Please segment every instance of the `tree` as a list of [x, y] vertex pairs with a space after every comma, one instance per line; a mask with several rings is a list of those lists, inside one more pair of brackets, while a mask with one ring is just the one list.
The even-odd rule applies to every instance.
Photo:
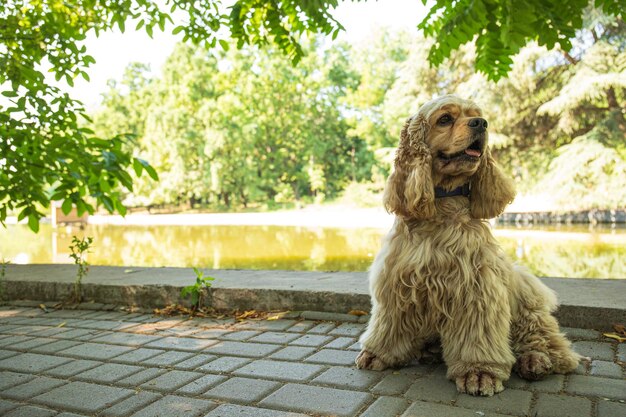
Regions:
[[[530, 42], [535, 41], [541, 46], [545, 46], [550, 50], [557, 46], [568, 54], [572, 48], [571, 40], [576, 37], [576, 31], [583, 27], [583, 18], [588, 11], [589, 0], [532, 0], [520, 1], [498, 0], [438, 0], [431, 8], [426, 16], [418, 26], [426, 36], [434, 38], [434, 43], [430, 50], [428, 58], [432, 65], [437, 66], [455, 50], [465, 43], [474, 41], [476, 46], [476, 68], [495, 81], [505, 76], [511, 70], [513, 63], [512, 57]], [[594, 6], [609, 15], [623, 19], [626, 12], [626, 0], [594, 0]], [[425, 5], [428, 0], [421, 0]]]
[[42, 207], [48, 207], [50, 200], [63, 200], [62, 210], [67, 213], [74, 204], [81, 215], [85, 211], [92, 213], [99, 204], [109, 211], [126, 212], [120, 198], [119, 186], [129, 191], [134, 188], [128, 171], [132, 165], [138, 176], [145, 170], [156, 181], [156, 171], [145, 161], [130, 155], [132, 136], [127, 134], [106, 138], [96, 137], [83, 123], [89, 120], [83, 105], [44, 78], [43, 69], [47, 62], [56, 80], [62, 80], [71, 86], [76, 77], [81, 76], [88, 80], [87, 68], [95, 61], [80, 44], [90, 32], [98, 33], [117, 27], [124, 32], [127, 21], [133, 20], [151, 36], [156, 27], [163, 31], [167, 22], [173, 22], [169, 14], [177, 11], [187, 17], [187, 22], [174, 28], [173, 33], [183, 32], [185, 40], [208, 47], [228, 47], [227, 41], [220, 36], [225, 27], [240, 48], [246, 44], [262, 45], [272, 41], [297, 64], [303, 54], [298, 41], [302, 34], [311, 32], [337, 35], [341, 27], [327, 11], [338, 4], [335, 0], [319, 2], [240, 0], [227, 11], [221, 9], [219, 0], [200, 2], [185, 0], [128, 0], [120, 2], [108, 2], [97, 0], [44, 0], [36, 2], [25, 0], [10, 0], [0, 4], [0, 93], [5, 98], [0, 103], [0, 223], [4, 224], [9, 210], [18, 212], [18, 219], [27, 218], [32, 230], [37, 231]]

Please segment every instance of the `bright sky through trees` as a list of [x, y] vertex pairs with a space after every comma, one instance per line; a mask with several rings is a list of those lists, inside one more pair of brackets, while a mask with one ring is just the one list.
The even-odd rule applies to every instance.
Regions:
[[[59, 83], [60, 87], [92, 109], [98, 106], [101, 101], [101, 94], [106, 91], [107, 81], [111, 79], [120, 80], [129, 63], [138, 62], [149, 64], [154, 75], [159, 74], [162, 66], [166, 59], [172, 52], [176, 43], [182, 40], [182, 34], [175, 35], [171, 34], [173, 25], [169, 24], [164, 32], [155, 30], [152, 40], [143, 29], [135, 32], [134, 25], [128, 24], [123, 35], [117, 27], [112, 31], [103, 33], [97, 38], [92, 32], [86, 42], [87, 50], [97, 61], [89, 68], [90, 83], [81, 78], [75, 79], [75, 87], [71, 88], [64, 83]], [[351, 2], [341, 2], [334, 15], [347, 29], [336, 38], [354, 44], [368, 39], [376, 28], [387, 26], [394, 29], [405, 29], [415, 33], [418, 31], [417, 26], [428, 10], [419, 0], [387, 0], [383, 1]]]

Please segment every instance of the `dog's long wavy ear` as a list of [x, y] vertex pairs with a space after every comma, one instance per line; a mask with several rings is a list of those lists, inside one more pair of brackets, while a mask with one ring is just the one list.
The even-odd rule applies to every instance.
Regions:
[[481, 159], [481, 162], [477, 171], [470, 180], [470, 190], [471, 188], [470, 202], [471, 214], [473, 218], [487, 219], [495, 217], [501, 214], [508, 204], [512, 202], [515, 196], [515, 189], [513, 181], [506, 176], [495, 162], [488, 147], [487, 147]]
[[400, 143], [396, 155], [393, 172], [388, 179], [383, 198], [384, 204], [388, 212], [404, 217], [423, 219], [431, 217], [435, 215], [434, 196], [434, 190], [431, 173], [432, 169], [432, 157], [425, 140], [429, 125], [423, 116], [419, 116], [415, 119], [408, 119], [401, 132]]

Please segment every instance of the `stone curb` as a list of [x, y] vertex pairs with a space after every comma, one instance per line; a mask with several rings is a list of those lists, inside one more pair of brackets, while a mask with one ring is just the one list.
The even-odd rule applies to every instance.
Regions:
[[[217, 277], [206, 295], [206, 304], [218, 309], [239, 309], [312, 311], [316, 313], [310, 319], [323, 320], [323, 313], [342, 313], [346, 321], [354, 321], [354, 316], [345, 314], [352, 310], [369, 311], [371, 307], [366, 273], [338, 272], [261, 271], [243, 270], [207, 270], [206, 274]], [[180, 298], [180, 289], [195, 282], [195, 275], [190, 268], [105, 267], [92, 266], [82, 285], [84, 299], [98, 303], [155, 308], [175, 303], [189, 303]], [[558, 294], [561, 305], [556, 315], [562, 326], [601, 329], [610, 329], [613, 323], [626, 323], [626, 280], [543, 278], [544, 282]], [[7, 265], [2, 293], [4, 300], [27, 300], [60, 301], [69, 299], [72, 294], [76, 269], [74, 265]]]

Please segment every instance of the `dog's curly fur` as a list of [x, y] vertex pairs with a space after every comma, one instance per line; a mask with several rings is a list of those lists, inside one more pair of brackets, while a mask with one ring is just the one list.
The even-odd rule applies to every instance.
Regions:
[[[356, 361], [357, 367], [378, 370], [401, 365], [425, 356], [432, 343], [440, 343], [449, 378], [455, 382], [459, 392], [489, 396], [501, 391], [513, 367], [524, 379], [537, 380], [551, 373], [568, 373], [577, 367], [580, 356], [571, 350], [569, 341], [560, 333], [557, 321], [551, 314], [558, 305], [555, 294], [530, 273], [507, 259], [491, 232], [486, 220], [499, 215], [515, 196], [514, 186], [494, 162], [487, 144], [486, 123], [476, 103], [453, 96], [445, 96], [425, 104], [416, 115], [408, 119], [402, 131], [394, 166], [384, 193], [384, 204], [397, 218], [370, 270], [370, 289], [373, 307], [367, 330], [360, 339], [363, 348]], [[466, 183], [470, 184], [470, 195], [435, 198], [435, 186], [450, 191]]]

